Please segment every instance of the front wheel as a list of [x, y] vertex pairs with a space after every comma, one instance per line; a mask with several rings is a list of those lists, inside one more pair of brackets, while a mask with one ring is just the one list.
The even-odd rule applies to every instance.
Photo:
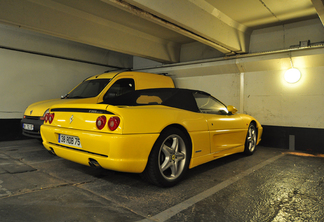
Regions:
[[255, 126], [252, 122], [249, 126], [247, 133], [245, 144], [245, 148], [244, 152], [248, 155], [252, 155], [254, 152], [256, 147], [257, 141], [257, 131]]
[[191, 156], [191, 147], [189, 141], [187, 137], [180, 129], [176, 128], [169, 128], [160, 135], [153, 147], [150, 155], [148, 161], [145, 171], [143, 173], [144, 178], [150, 182], [159, 186], [166, 187], [173, 186], [181, 180], [188, 168]]

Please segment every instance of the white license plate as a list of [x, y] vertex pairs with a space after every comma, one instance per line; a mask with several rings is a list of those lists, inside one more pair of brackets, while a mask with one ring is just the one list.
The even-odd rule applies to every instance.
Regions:
[[71, 136], [62, 134], [59, 134], [58, 141], [58, 143], [68, 145], [82, 148], [81, 143], [79, 138], [75, 136]]
[[34, 130], [34, 125], [32, 124], [28, 124], [24, 123], [23, 125], [23, 129], [28, 130]]

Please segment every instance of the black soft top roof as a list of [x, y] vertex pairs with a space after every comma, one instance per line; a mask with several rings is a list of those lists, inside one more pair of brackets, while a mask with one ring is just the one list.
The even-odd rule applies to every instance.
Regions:
[[104, 100], [103, 104], [107, 104], [119, 106], [132, 106], [155, 105], [162, 105], [182, 109], [195, 112], [200, 112], [195, 99], [193, 94], [202, 94], [209, 95], [208, 93], [196, 90], [185, 89], [175, 88], [159, 88], [157, 89], [152, 89], [138, 90], [121, 95], [108, 100]]

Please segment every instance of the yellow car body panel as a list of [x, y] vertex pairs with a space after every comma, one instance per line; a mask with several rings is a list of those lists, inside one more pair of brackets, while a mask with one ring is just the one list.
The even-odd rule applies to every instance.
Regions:
[[[254, 120], [258, 131], [257, 143], [261, 142], [262, 126], [252, 117], [242, 114], [229, 115], [226, 121], [219, 121], [215, 116], [225, 119], [227, 115], [210, 115], [159, 105], [135, 106], [113, 106], [105, 104], [62, 104], [51, 107], [51, 109], [55, 114], [52, 124], [44, 123], [41, 128], [41, 134], [43, 139], [43, 143], [46, 149], [53, 152], [60, 157], [85, 165], [89, 165], [89, 159], [95, 159], [101, 167], [117, 171], [139, 173], [143, 172], [146, 166], [152, 147], [162, 131], [169, 126], [177, 126], [182, 128], [188, 133], [192, 147], [192, 152], [189, 168], [191, 168], [224, 156], [239, 152], [244, 152], [244, 147], [245, 139], [249, 125]], [[107, 120], [112, 116], [118, 116], [120, 119], [120, 126], [114, 131], [110, 131], [106, 125], [101, 131], [96, 126], [96, 119], [102, 115], [106, 116]], [[58, 141], [58, 134], [79, 137], [82, 148], [61, 144]], [[214, 130], [212, 124], [218, 121], [218, 125]], [[77, 110], [92, 110], [87, 112], [80, 112]], [[55, 110], [56, 109], [67, 110], [63, 112]], [[103, 114], [99, 111], [107, 111]], [[68, 109], [74, 109], [70, 112]]]

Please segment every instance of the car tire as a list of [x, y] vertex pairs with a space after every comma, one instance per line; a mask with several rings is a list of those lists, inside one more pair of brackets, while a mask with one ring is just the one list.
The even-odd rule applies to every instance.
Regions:
[[142, 177], [154, 184], [163, 187], [170, 187], [175, 185], [182, 179], [186, 172], [188, 168], [191, 157], [191, 146], [188, 138], [184, 132], [177, 128], [172, 127], [167, 129], [161, 133], [159, 137], [155, 143], [149, 156], [147, 165], [145, 171], [142, 173]]
[[249, 126], [247, 133], [245, 144], [245, 148], [244, 150], [245, 154], [250, 155], [251, 155], [255, 152], [257, 141], [257, 132], [255, 124], [251, 123]]

